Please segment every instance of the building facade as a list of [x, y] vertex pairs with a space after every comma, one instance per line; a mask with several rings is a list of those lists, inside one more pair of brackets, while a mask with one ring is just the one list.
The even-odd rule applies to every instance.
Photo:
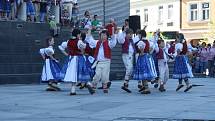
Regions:
[[[140, 15], [141, 17], [141, 28], [144, 28], [142, 27], [147, 26], [146, 31], [149, 32], [153, 32], [159, 29], [164, 33], [167, 33], [167, 36], [175, 35], [176, 33], [180, 31], [180, 0], [136, 0], [132, 0], [131, 3], [130, 15]], [[170, 39], [173, 39], [171, 36]]]
[[215, 21], [215, 0], [182, 0], [181, 7], [182, 8], [181, 15], [182, 15], [181, 20], [181, 32], [183, 32], [188, 40], [206, 40], [206, 42], [212, 42], [215, 38], [211, 38], [210, 35], [211, 32], [214, 31], [213, 28]]

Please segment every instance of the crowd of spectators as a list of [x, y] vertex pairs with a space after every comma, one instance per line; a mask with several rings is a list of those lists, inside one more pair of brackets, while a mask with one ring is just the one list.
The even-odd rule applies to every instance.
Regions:
[[214, 77], [215, 75], [215, 69], [214, 71], [215, 67], [215, 41], [211, 44], [207, 44], [204, 42], [203, 41], [201, 45], [197, 45], [196, 49], [196, 53], [193, 54], [193, 57], [192, 62], [193, 68], [196, 73], [200, 73], [205, 74], [211, 77]]
[[52, 2], [52, 0], [0, 0], [0, 19], [3, 20], [17, 20], [18, 18], [19, 13], [20, 13], [22, 8], [20, 7], [24, 4], [22, 3], [26, 3], [26, 15], [27, 21], [38, 22], [44, 22], [48, 19], [45, 18], [49, 16], [47, 14], [51, 6]]
[[[193, 45], [192, 40], [188, 46], [188, 54], [189, 60], [192, 66], [193, 72], [196, 73], [200, 73], [206, 75], [210, 77], [215, 77], [215, 39], [213, 43], [206, 44], [206, 42], [201, 42], [201, 44]], [[174, 49], [175, 46], [174, 45], [175, 43], [174, 42], [170, 42], [170, 47], [168, 51], [170, 51], [167, 53], [174, 53], [175, 50]], [[200, 43], [199, 41], [198, 43]]]

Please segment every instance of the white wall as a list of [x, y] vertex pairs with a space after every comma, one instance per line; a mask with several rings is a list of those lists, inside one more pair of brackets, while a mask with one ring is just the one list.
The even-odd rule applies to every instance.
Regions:
[[[137, 4], [134, 5], [136, 6], [131, 6], [130, 11], [130, 15], [136, 15], [136, 10], [140, 10], [141, 22], [141, 26], [143, 29], [144, 25], [147, 25], [147, 31], [156, 31], [159, 27], [161, 31], [179, 31], [180, 29], [180, 0], [172, 0], [172, 2], [169, 2], [169, 1], [165, 3], [159, 2], [153, 2], [149, 4], [148, 4], [149, 2], [146, 4], [145, 5], [143, 0], [142, 2], [144, 3]], [[163, 6], [163, 25], [158, 25], [158, 10], [159, 6]], [[168, 5], [172, 5], [171, 4], [173, 5], [173, 13], [172, 20], [168, 20]], [[144, 9], [148, 9], [148, 23], [144, 23]], [[167, 23], [169, 22], [173, 22], [173, 26], [171, 26], [167, 27]]]

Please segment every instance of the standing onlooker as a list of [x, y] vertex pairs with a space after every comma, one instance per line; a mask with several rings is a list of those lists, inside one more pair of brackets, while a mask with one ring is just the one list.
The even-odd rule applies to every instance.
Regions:
[[206, 71], [208, 59], [209, 53], [207, 47], [206, 49], [206, 44], [204, 41], [202, 44], [202, 49], [201, 47], [199, 51], [200, 61], [200, 73], [206, 74]]
[[40, 4], [41, 0], [33, 0], [33, 4], [35, 11], [35, 15], [34, 19], [36, 22], [39, 21], [40, 11]]
[[209, 49], [208, 63], [209, 75], [210, 77], [214, 77], [214, 68], [215, 64], [214, 66], [215, 60], [215, 41], [213, 42], [213, 46], [207, 49]]
[[80, 24], [79, 19], [79, 8], [78, 3], [74, 3], [73, 7], [72, 8], [72, 14], [71, 23], [72, 25], [70, 26], [77, 28], [79, 27], [79, 22]]
[[11, 19], [14, 20], [16, 16], [17, 6], [17, 4], [18, 0], [13, 0], [9, 1], [11, 2]]
[[47, 2], [46, 4], [45, 0], [42, 0], [40, 3], [40, 22], [44, 22], [45, 17], [47, 12]]
[[4, 15], [4, 4], [3, 0], [0, 0], [0, 20]]
[[49, 23], [50, 29], [52, 36], [55, 36], [53, 37], [58, 36], [59, 30], [59, 29], [55, 20], [55, 16], [51, 16], [51, 18], [49, 19], [51, 19]]
[[27, 12], [28, 20], [32, 21], [33, 22], [34, 22], [35, 10], [34, 6], [32, 2], [32, 0], [28, 0], [27, 3], [27, 11], [26, 9]]
[[129, 28], [129, 19], [125, 19], [125, 22], [122, 28], [122, 31], [124, 31]]
[[9, 0], [5, 0], [4, 9], [5, 15], [6, 13], [5, 17], [7, 20], [10, 19], [10, 14], [11, 8], [11, 4]]

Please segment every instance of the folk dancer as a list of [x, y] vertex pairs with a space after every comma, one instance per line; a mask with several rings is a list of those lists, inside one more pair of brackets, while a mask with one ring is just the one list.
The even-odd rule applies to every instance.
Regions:
[[149, 82], [156, 77], [157, 77], [157, 75], [154, 62], [152, 56], [150, 54], [150, 49], [152, 46], [148, 40], [146, 38], [146, 34], [145, 30], [141, 30], [140, 33], [142, 37], [142, 38], [136, 45], [137, 47], [137, 51], [139, 54], [137, 62], [135, 66], [134, 71], [133, 79], [138, 80], [142, 80], [142, 89], [139, 91], [143, 94], [149, 94], [151, 93], [149, 88], [148, 86], [148, 82]]
[[[93, 65], [92, 68], [96, 67], [95, 71], [95, 75], [92, 82], [94, 89], [96, 89], [97, 83], [101, 80], [103, 84], [103, 91], [104, 93], [108, 93], [108, 89], [107, 84], [109, 81], [110, 68], [111, 58], [111, 50], [116, 44], [117, 43], [116, 39], [116, 35], [114, 34], [112, 35], [111, 39], [108, 40], [108, 34], [107, 30], [102, 30], [99, 36], [99, 40], [94, 40], [91, 34], [91, 30], [89, 28], [88, 33], [86, 39], [86, 40], [89, 44], [91, 48], [95, 48], [94, 57], [96, 60]], [[113, 34], [114, 32], [114, 28], [113, 27]]]
[[179, 91], [184, 85], [182, 83], [183, 79], [184, 80], [187, 87], [186, 88], [184, 91], [185, 92], [189, 91], [192, 87], [192, 86], [189, 81], [188, 78], [194, 77], [193, 76], [193, 72], [192, 74], [191, 66], [189, 64], [188, 57], [186, 55], [188, 51], [187, 43], [186, 42], [183, 34], [181, 33], [179, 33], [176, 38], [175, 53], [175, 60], [173, 73], [173, 77], [174, 79], [178, 79], [179, 83], [178, 87], [177, 87], [176, 91]]
[[[128, 89], [129, 85], [129, 81], [132, 77], [133, 71], [134, 60], [134, 56], [136, 52], [136, 51], [135, 45], [136, 41], [139, 41], [139, 39], [132, 39], [133, 34], [133, 30], [131, 29], [127, 29], [123, 32], [118, 34], [118, 43], [122, 44], [122, 58], [126, 71], [124, 78], [124, 82], [122, 87], [120, 88], [122, 89], [129, 93], [131, 93], [131, 90]], [[138, 35], [137, 37], [139, 38]]]
[[48, 83], [48, 86], [46, 90], [49, 91], [60, 91], [60, 89], [57, 85], [60, 79], [60, 73], [61, 69], [58, 61], [54, 56], [54, 51], [53, 47], [54, 43], [54, 38], [52, 37], [47, 38], [46, 41], [48, 46], [49, 47], [40, 49], [40, 53], [42, 57], [45, 61], [45, 64], [44, 62], [41, 78], [42, 82], [44, 82]]
[[92, 93], [93, 95], [94, 91], [92, 88], [92, 84], [91, 86], [90, 80], [91, 80], [89, 71], [87, 70], [85, 57], [83, 56], [83, 52], [84, 48], [86, 45], [80, 40], [81, 32], [79, 29], [75, 29], [72, 31], [72, 35], [75, 37], [71, 39], [67, 42], [67, 46], [69, 53], [69, 61], [63, 66], [67, 66], [64, 69], [66, 70], [62, 70], [62, 74], [64, 74], [63, 79], [65, 82], [69, 82], [73, 84], [72, 85], [70, 95], [76, 95], [76, 84], [78, 80], [82, 82], [86, 82], [87, 83], [87, 87], [91, 95]]

